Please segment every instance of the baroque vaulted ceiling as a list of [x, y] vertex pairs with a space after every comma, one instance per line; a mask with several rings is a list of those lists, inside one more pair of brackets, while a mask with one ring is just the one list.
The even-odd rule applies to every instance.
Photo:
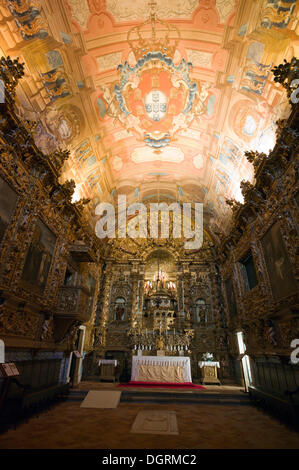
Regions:
[[65, 165], [63, 179], [74, 179], [76, 183], [75, 199], [90, 197], [89, 216], [94, 220], [94, 208], [101, 201], [116, 203], [118, 194], [126, 194], [129, 202], [149, 202], [156, 200], [158, 191], [160, 200], [204, 202], [205, 225], [212, 234], [222, 232], [229, 225], [230, 211], [225, 199], [242, 200], [240, 181], [253, 179], [252, 165], [245, 158], [244, 151], [250, 149], [268, 152], [275, 145], [275, 121], [288, 115], [287, 99], [281, 87], [274, 82], [271, 68], [299, 53], [297, 1], [243, 0], [118, 0], [23, 0], [20, 7], [14, 0], [2, 0], [0, 8], [2, 17], [1, 42], [3, 53], [22, 57], [26, 65], [26, 78], [19, 91], [19, 115], [38, 120], [36, 142], [47, 153], [59, 146], [71, 149], [71, 157]]

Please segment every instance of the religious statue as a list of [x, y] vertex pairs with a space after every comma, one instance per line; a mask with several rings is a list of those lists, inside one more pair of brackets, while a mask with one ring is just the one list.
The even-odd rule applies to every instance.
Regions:
[[185, 315], [185, 323], [187, 327], [190, 327], [191, 317], [190, 311], [188, 309]]
[[115, 320], [118, 321], [123, 321], [124, 319], [124, 315], [125, 311], [124, 307], [123, 307], [119, 305], [116, 307], [115, 314]]

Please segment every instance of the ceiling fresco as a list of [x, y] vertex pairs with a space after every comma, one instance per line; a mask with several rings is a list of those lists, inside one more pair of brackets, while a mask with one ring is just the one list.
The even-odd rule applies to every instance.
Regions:
[[298, 55], [299, 45], [298, 4], [295, 0], [283, 1], [258, 0], [253, 3], [243, 0], [69, 0], [22, 0], [19, 7], [13, 0], [3, 0], [0, 5], [1, 43], [3, 53], [22, 57], [26, 67], [26, 82], [20, 86], [18, 112], [38, 121], [36, 141], [43, 150], [65, 147], [71, 149], [71, 157], [65, 165], [62, 179], [74, 179], [76, 183], [74, 199], [90, 198], [91, 202], [86, 209], [94, 222], [94, 208], [100, 201], [117, 202], [118, 194], [126, 194], [129, 202], [154, 201], [158, 191], [167, 200], [203, 202], [206, 227], [211, 233], [220, 233], [228, 228], [231, 210], [225, 199], [243, 200], [240, 185], [241, 180], [253, 180], [253, 168], [244, 155], [244, 150], [251, 149], [267, 153], [275, 144], [275, 121], [288, 115], [289, 109], [283, 89], [274, 81], [271, 69], [282, 61]]

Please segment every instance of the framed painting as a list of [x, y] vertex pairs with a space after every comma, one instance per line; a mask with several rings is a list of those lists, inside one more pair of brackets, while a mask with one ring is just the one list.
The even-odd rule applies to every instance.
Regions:
[[282, 236], [279, 224], [277, 221], [266, 233], [261, 240], [261, 242], [263, 249], [264, 257], [271, 286], [274, 299], [279, 300], [296, 292], [297, 286], [295, 278], [293, 273], [291, 264]]
[[17, 203], [17, 195], [9, 185], [0, 177], [0, 242], [1, 242], [9, 225]]
[[42, 221], [38, 219], [30, 246], [27, 253], [22, 275], [22, 280], [32, 285], [37, 285], [39, 289], [44, 289], [46, 285], [55, 248], [56, 241], [56, 237]]

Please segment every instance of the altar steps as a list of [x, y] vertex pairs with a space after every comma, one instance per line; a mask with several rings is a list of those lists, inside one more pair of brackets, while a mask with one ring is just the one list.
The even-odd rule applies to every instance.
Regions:
[[[230, 406], [235, 405], [240, 406], [244, 405], [249, 406], [251, 403], [248, 395], [244, 393], [235, 394], [216, 392], [215, 393], [211, 392], [195, 393], [192, 391], [183, 391], [179, 392], [171, 391], [163, 391], [163, 392], [155, 390], [148, 391], [124, 390], [121, 395], [120, 403], [160, 404], [193, 404], [216, 405], [228, 405]], [[68, 401], [75, 402], [82, 402], [88, 393], [88, 390], [76, 390], [72, 389], [68, 397]]]
[[244, 396], [240, 395], [216, 394], [212, 393], [196, 394], [192, 392], [191, 393], [186, 391], [179, 393], [171, 392], [164, 392], [160, 393], [156, 391], [150, 392], [134, 392], [123, 392], [121, 398], [121, 402], [142, 403], [157, 403], [161, 404], [165, 403], [186, 404], [227, 405], [249, 405], [249, 397], [244, 394]]

